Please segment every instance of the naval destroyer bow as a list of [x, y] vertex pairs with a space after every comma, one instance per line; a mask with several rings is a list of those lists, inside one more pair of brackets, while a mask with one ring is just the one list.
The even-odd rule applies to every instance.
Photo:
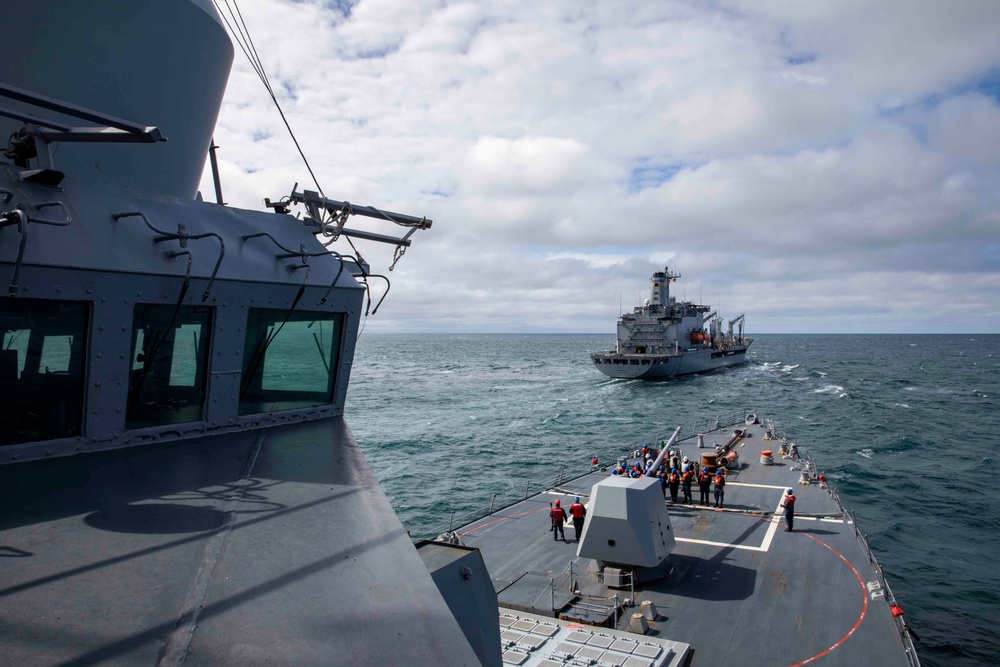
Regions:
[[621, 316], [617, 325], [617, 345], [616, 350], [592, 353], [591, 358], [597, 369], [610, 377], [628, 379], [660, 379], [689, 374], [702, 373], [743, 363], [753, 339], [743, 335], [744, 314], [729, 321], [725, 332], [723, 319], [708, 306], [678, 300], [670, 295], [670, 284], [681, 276], [665, 267], [664, 271], [652, 274], [648, 299], [642, 305]]

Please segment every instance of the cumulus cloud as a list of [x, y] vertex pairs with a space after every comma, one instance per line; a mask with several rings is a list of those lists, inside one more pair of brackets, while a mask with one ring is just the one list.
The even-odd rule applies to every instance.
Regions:
[[[649, 273], [669, 263], [682, 269], [681, 295], [724, 307], [724, 316], [746, 311], [749, 328], [761, 331], [1000, 331], [1000, 190], [1000, 39], [1000, 6], [995, 3], [863, 2], [764, 4], [748, 1], [607, 4], [506, 2], [245, 0], [241, 8], [277, 95], [327, 196], [435, 219], [432, 231], [419, 233], [392, 275], [393, 290], [367, 330], [456, 331], [612, 331], [619, 309], [640, 302]], [[288, 192], [293, 183], [315, 190], [279, 118], [248, 64], [236, 61], [216, 134], [227, 201], [250, 209]], [[368, 244], [360, 249], [376, 267], [392, 263], [392, 249]], [[357, 220], [350, 223], [398, 233], [391, 225]], [[207, 172], [202, 191], [213, 191]], [[930, 303], [940, 316], [927, 318]]]

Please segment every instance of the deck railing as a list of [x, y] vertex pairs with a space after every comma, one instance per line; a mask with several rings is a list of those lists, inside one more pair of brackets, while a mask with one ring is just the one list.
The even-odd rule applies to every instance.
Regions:
[[[596, 452], [600, 463], [597, 467], [586, 462], [576, 465], [563, 466], [554, 480], [550, 477], [525, 482], [524, 493], [506, 494], [500, 501], [500, 506], [496, 505], [498, 496], [494, 495], [487, 510], [480, 509], [457, 515], [453, 511], [447, 533], [452, 533], [456, 527], [467, 525], [508, 508], [546, 490], [559, 487], [564, 480], [569, 481], [598, 469], [610, 467], [624, 456], [631, 458], [641, 449], [643, 442], [627, 445]], [[878, 562], [870, 547], [867, 537], [857, 526], [856, 514], [848, 512], [835, 489], [828, 484], [826, 488], [843, 516], [851, 522], [853, 530], [878, 578], [878, 582], [890, 607], [895, 606], [897, 602]], [[689, 430], [681, 429], [677, 439], [678, 443], [693, 439], [699, 434], [708, 434], [742, 423], [753, 410], [740, 410], [717, 416], [702, 425], [695, 423]], [[901, 614], [893, 617], [893, 624], [901, 638], [907, 659], [911, 667], [921, 667], [911, 633]], [[656, 434], [649, 444], [659, 447], [670, 435], [671, 431], [667, 430]], [[818, 476], [816, 467], [810, 456], [805, 454], [809, 469], [814, 479]], [[554, 596], [556, 584], [554, 579], [545, 590], [550, 590]], [[443, 531], [439, 530], [431, 533], [429, 537], [439, 536]], [[764, 417], [758, 413], [758, 422], [767, 423]], [[617, 614], [618, 602], [616, 593], [614, 605]], [[571, 569], [568, 574], [572, 582]]]
[[[858, 526], [855, 512], [848, 512], [835, 489], [828, 484], [827, 489], [830, 496], [838, 506], [843, 514], [851, 523], [854, 534], [863, 548], [866, 557], [876, 573], [878, 585], [890, 609], [897, 606], [897, 602], [885, 576], [882, 567], [871, 550], [867, 535], [861, 532]], [[902, 641], [907, 659], [911, 667], [920, 667], [920, 663], [909, 627], [905, 623], [902, 614], [893, 616], [893, 624]], [[866, 595], [871, 595], [871, 591], [866, 591]]]
[[[495, 514], [544, 491], [560, 487], [563, 483], [577, 478], [599, 469], [609, 469], [622, 458], [634, 458], [645, 442], [658, 448], [671, 436], [672, 428], [661, 431], [655, 431], [652, 439], [627, 445], [611, 446], [590, 450], [582, 460], [561, 466], [555, 478], [548, 476], [525, 481], [523, 490], [509, 491], [503, 494], [493, 494], [488, 507], [482, 507], [459, 513], [452, 512], [447, 527], [439, 526], [414, 539], [432, 539], [446, 532], [451, 533], [457, 528]], [[703, 423], [695, 423], [688, 428], [683, 426], [676, 442], [693, 439], [699, 434], [707, 434], [744, 422], [746, 415], [753, 411], [738, 410], [716, 416]], [[591, 464], [592, 456], [597, 456], [599, 463], [596, 467]]]

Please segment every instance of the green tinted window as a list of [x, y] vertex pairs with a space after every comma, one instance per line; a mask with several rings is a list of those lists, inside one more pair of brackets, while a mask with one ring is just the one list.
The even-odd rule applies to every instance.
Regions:
[[127, 429], [196, 421], [203, 419], [212, 310], [208, 307], [159, 305], [137, 305], [134, 311], [132, 357], [126, 418]]
[[0, 329], [3, 335], [0, 355], [0, 445], [78, 436], [82, 429], [83, 397], [89, 306], [85, 303], [6, 298], [0, 301]]
[[251, 309], [248, 319], [239, 409], [241, 415], [317, 406], [331, 403], [341, 340], [342, 315], [333, 313], [301, 312], [272, 309]]

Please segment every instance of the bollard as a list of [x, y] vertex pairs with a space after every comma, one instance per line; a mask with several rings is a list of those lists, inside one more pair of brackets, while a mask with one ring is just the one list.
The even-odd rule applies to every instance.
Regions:
[[646, 600], [639, 603], [644, 617], [650, 621], [655, 621], [657, 616], [657, 611], [652, 600]]
[[630, 629], [637, 634], [645, 634], [648, 630], [648, 625], [643, 614], [638, 612], [631, 615], [630, 624]]

